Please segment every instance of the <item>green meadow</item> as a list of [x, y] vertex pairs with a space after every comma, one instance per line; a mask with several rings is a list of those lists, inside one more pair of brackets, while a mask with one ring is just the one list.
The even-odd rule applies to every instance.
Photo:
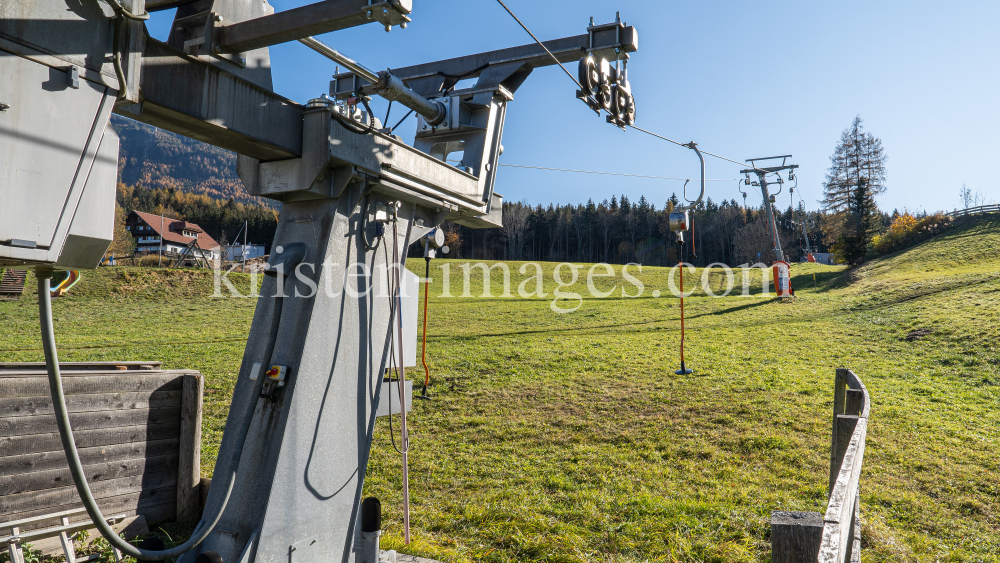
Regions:
[[[645, 267], [595, 279], [594, 287], [611, 295], [593, 298], [587, 286], [588, 265], [582, 265], [576, 283], [559, 287], [553, 276], [556, 264], [542, 263], [544, 296], [520, 297], [519, 285], [535, 290], [534, 268], [508, 262], [512, 297], [503, 297], [501, 268], [491, 270], [491, 296], [483, 297], [483, 270], [472, 269], [465, 298], [461, 260], [434, 261], [427, 343], [433, 401], [416, 401], [409, 417], [412, 544], [402, 545], [401, 467], [384, 418], [378, 422], [365, 491], [382, 499], [387, 532], [383, 546], [450, 562], [509, 562], [770, 561], [769, 522], [771, 510], [822, 510], [826, 503], [834, 369], [849, 367], [865, 382], [873, 401], [861, 483], [863, 561], [1000, 561], [1000, 408], [1000, 218], [967, 220], [929, 242], [856, 268], [793, 264], [794, 301], [761, 295], [761, 273], [752, 272], [750, 297], [741, 295], [739, 270], [732, 294], [714, 299], [699, 289], [686, 300], [688, 376], [679, 376], [679, 302], [667, 289], [671, 269]], [[105, 267], [90, 273], [54, 307], [61, 360], [162, 360], [167, 367], [197, 369], [206, 375], [203, 470], [210, 477], [255, 303], [253, 299], [213, 298], [210, 272]], [[0, 361], [41, 360], [33, 281], [20, 300], [0, 302]], [[720, 270], [707, 276], [713, 292], [726, 287]], [[451, 297], [441, 296], [446, 264]], [[556, 289], [582, 297], [553, 300]], [[423, 260], [411, 260], [410, 269], [423, 274]], [[248, 276], [232, 276], [240, 287], [248, 287]], [[687, 285], [703, 273], [685, 274]], [[563, 315], [552, 309], [576, 307]], [[408, 375], [422, 380], [422, 369]]]

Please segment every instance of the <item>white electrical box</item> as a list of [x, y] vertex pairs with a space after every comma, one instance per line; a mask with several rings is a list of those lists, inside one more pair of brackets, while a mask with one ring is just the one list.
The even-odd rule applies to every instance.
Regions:
[[[380, 417], [392, 414], [400, 414], [400, 407], [398, 381], [388, 381], [383, 379], [382, 388], [380, 393], [378, 409], [376, 415]], [[412, 408], [413, 380], [404, 381], [406, 411], [410, 412]]]
[[19, 265], [44, 264], [63, 269], [95, 268], [113, 239], [113, 231], [119, 143], [114, 131], [107, 126], [115, 99], [108, 87], [74, 76], [74, 67], [55, 68], [18, 56], [2, 56], [0, 60], [0, 264]]
[[[419, 345], [417, 338], [418, 318], [418, 304], [421, 297], [421, 288], [420, 277], [403, 268], [401, 288], [403, 335], [403, 347], [404, 367], [408, 368], [417, 366], [417, 349]], [[394, 325], [392, 334], [395, 353], [398, 359], [399, 349], [398, 332]]]

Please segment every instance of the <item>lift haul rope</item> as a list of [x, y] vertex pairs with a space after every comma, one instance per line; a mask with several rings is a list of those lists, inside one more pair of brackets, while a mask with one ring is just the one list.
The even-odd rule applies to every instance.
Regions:
[[[546, 46], [530, 30], [513, 12], [502, 0], [496, 0], [504, 9], [520, 26], [552, 59], [581, 90], [583, 92], [587, 91], [580, 82]], [[633, 124], [628, 124], [627, 126], [652, 136], [680, 146], [688, 148], [690, 144], [680, 142], [636, 126]], [[704, 154], [742, 166], [746, 164], [706, 151], [702, 151]], [[759, 170], [756, 166], [752, 166], [752, 170]]]

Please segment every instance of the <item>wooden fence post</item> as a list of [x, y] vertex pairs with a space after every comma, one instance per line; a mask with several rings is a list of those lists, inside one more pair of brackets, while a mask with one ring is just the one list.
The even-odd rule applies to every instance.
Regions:
[[182, 396], [176, 504], [177, 519], [180, 521], [197, 519], [200, 512], [200, 451], [202, 420], [202, 408], [204, 381], [201, 373], [185, 375], [183, 379]]
[[798, 512], [772, 511], [771, 520], [771, 544], [772, 550], [771, 563], [816, 563], [821, 543], [824, 523], [822, 514], [812, 512]]

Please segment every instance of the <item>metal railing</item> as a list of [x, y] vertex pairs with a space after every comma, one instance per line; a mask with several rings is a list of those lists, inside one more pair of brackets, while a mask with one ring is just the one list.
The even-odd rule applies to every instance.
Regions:
[[952, 218], [957, 217], [980, 214], [991, 213], [1000, 213], [1000, 204], [993, 204], [989, 205], [984, 205], [951, 212], [946, 214]]
[[771, 531], [772, 563], [847, 563], [860, 561], [860, 511], [859, 482], [865, 448], [870, 402], [868, 392], [860, 379], [849, 369], [837, 369], [834, 390], [834, 407], [827, 509], [824, 514], [805, 512], [772, 512]]

